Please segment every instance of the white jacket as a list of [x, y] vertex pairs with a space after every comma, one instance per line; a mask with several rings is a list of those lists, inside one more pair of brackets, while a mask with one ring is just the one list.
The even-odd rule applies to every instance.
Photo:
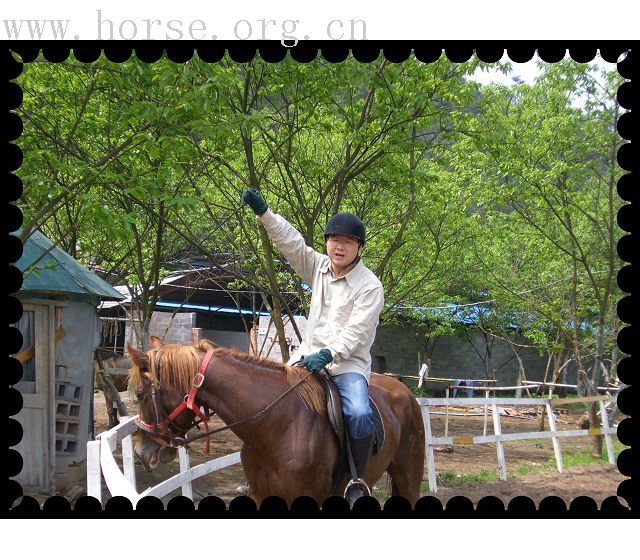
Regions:
[[365, 376], [368, 383], [371, 370], [371, 347], [374, 341], [380, 313], [384, 302], [384, 291], [381, 282], [360, 260], [344, 277], [336, 278], [331, 269], [331, 262], [328, 256], [317, 252], [306, 244], [302, 235], [281, 216], [268, 210], [258, 218], [275, 244], [303, 280], [311, 287], [312, 295], [306, 331], [300, 346], [289, 362], [293, 363], [304, 357], [325, 348], [330, 350], [334, 360], [326, 368], [332, 376], [348, 372], [357, 372]]

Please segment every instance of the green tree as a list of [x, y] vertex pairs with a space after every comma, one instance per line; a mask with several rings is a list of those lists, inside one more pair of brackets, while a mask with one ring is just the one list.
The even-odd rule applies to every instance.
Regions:
[[[618, 295], [615, 276], [620, 264], [616, 253], [615, 242], [619, 234], [615, 219], [619, 202], [615, 190], [618, 171], [615, 156], [621, 141], [614, 130], [619, 108], [615, 98], [618, 76], [593, 67], [567, 62], [547, 67], [535, 85], [487, 88], [477, 127], [489, 132], [464, 143], [475, 163], [466, 167], [466, 184], [478, 193], [476, 203], [479, 213], [487, 226], [482, 244], [476, 246], [476, 255], [490, 281], [490, 294], [508, 308], [527, 310], [536, 316], [530, 333], [539, 344], [544, 332], [548, 336], [546, 346], [555, 345], [558, 338], [570, 349], [578, 371], [579, 385], [585, 394], [592, 395], [603, 380], [604, 349], [615, 347], [615, 327], [613, 303]], [[597, 418], [592, 405], [589, 418], [595, 425]]]

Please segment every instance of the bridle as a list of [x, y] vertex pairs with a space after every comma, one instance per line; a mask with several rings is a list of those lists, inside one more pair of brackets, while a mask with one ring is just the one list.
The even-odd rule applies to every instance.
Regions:
[[[189, 391], [180, 403], [168, 416], [159, 398], [159, 386], [152, 382], [151, 395], [155, 418], [154, 424], [150, 424], [136, 417], [135, 422], [139, 429], [147, 433], [149, 438], [164, 448], [175, 448], [186, 446], [190, 439], [185, 436], [177, 436], [172, 429], [179, 432], [186, 432], [198, 423], [196, 417], [202, 420], [208, 435], [208, 422], [210, 418], [210, 410], [204, 411], [195, 403], [195, 398], [205, 379], [204, 374], [213, 354], [213, 349], [209, 349], [201, 363], [199, 370], [196, 374]], [[185, 429], [177, 426], [174, 422], [175, 418], [186, 409], [192, 411], [195, 416], [192, 424]], [[205, 452], [209, 454], [210, 438], [206, 437]], [[160, 352], [159, 350], [156, 357], [157, 363], [159, 369]], [[161, 421], [161, 413], [165, 415]]]
[[[200, 407], [195, 404], [195, 398], [198, 390], [202, 387], [204, 380], [204, 374], [214, 353], [214, 349], [208, 349], [198, 371], [195, 376], [189, 391], [178, 406], [161, 420], [160, 415], [166, 412], [160, 401], [158, 393], [160, 386], [152, 382], [151, 396], [154, 409], [155, 420], [153, 425], [145, 422], [136, 416], [135, 423], [138, 428], [145, 432], [147, 436], [163, 448], [176, 448], [183, 447], [188, 448], [189, 443], [202, 438], [206, 438], [205, 451], [208, 455], [210, 444], [210, 435], [223, 431], [256, 419], [265, 413], [312, 375], [311, 371], [265, 407], [251, 416], [213, 430], [208, 430], [208, 422], [213, 411], [209, 409], [202, 411]], [[192, 424], [186, 428], [180, 428], [174, 422], [175, 418], [186, 409], [191, 410], [195, 416]], [[199, 423], [195, 417], [200, 418], [205, 426], [205, 432], [191, 437], [187, 437], [186, 432]], [[185, 433], [182, 437], [176, 435], [170, 428]], [[158, 370], [159, 368], [160, 351], [156, 357]], [[301, 364], [301, 360], [294, 365]]]

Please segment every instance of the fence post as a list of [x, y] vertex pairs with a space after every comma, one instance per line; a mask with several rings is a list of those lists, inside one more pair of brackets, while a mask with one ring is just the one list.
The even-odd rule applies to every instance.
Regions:
[[136, 487], [135, 458], [133, 446], [132, 436], [130, 435], [123, 438], [121, 443], [122, 447], [122, 456], [124, 476], [135, 489]]
[[[556, 457], [557, 468], [560, 473], [563, 473], [563, 461], [559, 438], [556, 436], [552, 436], [552, 441], [554, 449], [555, 459]], [[549, 423], [550, 432], [554, 433], [557, 431], [554, 413], [549, 400], [549, 402], [545, 405], [546, 409]]]
[[102, 504], [101, 495], [101, 489], [102, 482], [100, 460], [100, 449], [101, 441], [99, 437], [95, 440], [87, 442], [87, 495], [97, 498]]
[[[190, 467], [189, 456], [186, 447], [182, 446], [178, 448], [180, 468], [181, 473], [188, 471]], [[193, 500], [193, 497], [191, 480], [189, 479], [183, 483], [181, 487], [182, 491], [182, 495], [189, 498], [189, 499]]]
[[605, 404], [605, 401], [600, 401], [601, 419], [602, 427], [604, 428], [605, 434], [604, 434], [606, 445], [608, 455], [609, 463], [614, 465], [616, 464], [613, 445], [612, 441], [611, 434], [605, 432], [610, 428], [608, 416]]
[[494, 426], [494, 433], [496, 436], [496, 447], [498, 463], [499, 476], [500, 480], [507, 481], [507, 474], [503, 443], [500, 437], [502, 435], [499, 411], [497, 404], [492, 404], [492, 410]]
[[429, 404], [421, 405], [421, 409], [425, 434], [425, 449], [427, 465], [428, 483], [430, 492], [437, 492], [437, 487], [434, 452], [432, 444], [432, 435], [429, 410], [428, 408]]
[[[445, 408], [445, 424], [444, 437], [448, 437], [448, 430], [449, 408], [448, 403]], [[448, 401], [450, 394], [449, 386], [448, 384], [445, 388], [445, 397]]]
[[[484, 406], [484, 415], [483, 432], [483, 436], [487, 436], [488, 420], [488, 406], [486, 403]], [[485, 399], [489, 399], [489, 390], [488, 387], [485, 391]]]

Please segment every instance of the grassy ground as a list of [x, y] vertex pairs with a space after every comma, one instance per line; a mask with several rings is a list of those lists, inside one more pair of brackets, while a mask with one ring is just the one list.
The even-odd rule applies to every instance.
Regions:
[[[450, 488], [481, 483], [492, 482], [499, 480], [497, 469], [482, 469], [476, 472], [459, 475], [452, 471], [444, 471], [438, 474], [438, 485]], [[590, 452], [581, 452], [579, 453], [563, 453], [563, 465], [565, 469], [591, 464], [605, 464], [609, 462], [605, 452], [601, 458], [596, 458], [592, 457]], [[550, 470], [556, 469], [556, 464], [555, 457], [551, 457], [546, 462], [537, 464], [525, 465], [518, 467], [510, 474], [510, 478], [515, 478]], [[618, 441], [614, 441], [614, 453], [616, 457], [622, 450], [628, 448]], [[421, 491], [428, 491], [428, 485], [423, 483]]]

